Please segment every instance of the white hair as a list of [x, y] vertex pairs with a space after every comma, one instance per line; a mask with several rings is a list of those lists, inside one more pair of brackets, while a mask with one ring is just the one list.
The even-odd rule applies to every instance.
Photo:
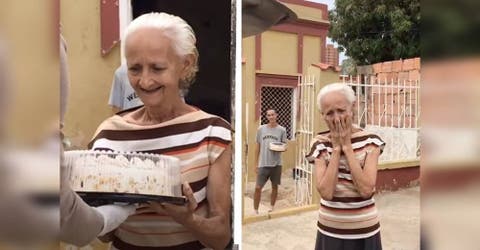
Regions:
[[341, 83], [333, 83], [325, 86], [320, 90], [318, 95], [317, 96], [317, 106], [320, 111], [321, 109], [321, 104], [324, 97], [328, 94], [334, 92], [338, 92], [342, 93], [350, 104], [353, 104], [355, 100], [355, 93], [353, 89], [349, 86], [347, 84]]
[[125, 53], [125, 44], [129, 36], [139, 29], [148, 28], [154, 28], [162, 31], [164, 35], [170, 39], [173, 47], [177, 55], [183, 57], [187, 55], [193, 55], [194, 59], [192, 66], [187, 74], [180, 87], [183, 89], [188, 88], [193, 81], [198, 70], [198, 51], [196, 47], [196, 39], [194, 31], [188, 23], [180, 17], [162, 12], [163, 13], [153, 12], [152, 13], [144, 14], [138, 17], [131, 22], [126, 29], [123, 39], [122, 49]]

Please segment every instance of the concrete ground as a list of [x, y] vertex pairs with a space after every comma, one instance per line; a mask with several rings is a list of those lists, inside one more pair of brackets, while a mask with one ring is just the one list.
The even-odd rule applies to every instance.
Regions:
[[[295, 207], [295, 197], [294, 190], [295, 182], [292, 177], [292, 173], [290, 169], [289, 171], [282, 172], [281, 184], [278, 191], [277, 200], [274, 209], [279, 210], [291, 207]], [[253, 199], [255, 188], [255, 181], [251, 181], [253, 182], [248, 182], [245, 188], [244, 199], [244, 216], [251, 216], [255, 215], [253, 207]], [[259, 214], [267, 214], [270, 207], [271, 183], [272, 182], [268, 181], [262, 190], [261, 199], [259, 207]]]
[[[375, 196], [377, 207], [380, 213], [381, 232], [383, 249], [388, 250], [418, 250], [420, 241], [419, 237], [420, 227], [420, 187], [412, 187], [397, 191], [380, 193]], [[296, 250], [313, 249], [315, 244], [317, 211], [311, 211], [289, 216], [252, 223], [243, 226], [243, 236], [242, 249], [246, 250], [253, 249], [259, 250], [266, 249], [292, 249]]]
[[[383, 250], [419, 250], [420, 190], [418, 186], [391, 192], [383, 192], [375, 196], [377, 206], [380, 213]], [[243, 236], [242, 249], [247, 250], [277, 249], [281, 250], [285, 249], [304, 250], [313, 249], [315, 244], [317, 211], [310, 211], [288, 216], [243, 225]], [[291, 176], [291, 172], [287, 172], [282, 175], [282, 184], [279, 188], [279, 192], [275, 211], [281, 211], [285, 209], [295, 207], [294, 196], [294, 182]], [[245, 216], [254, 216], [253, 203], [254, 182], [249, 182], [245, 190], [244, 205]], [[259, 210], [260, 214], [267, 214], [269, 208], [271, 188], [269, 181], [263, 189], [261, 202]], [[81, 248], [65, 245], [60, 249], [67, 250], [106, 250], [109, 246], [97, 240], [88, 246]]]

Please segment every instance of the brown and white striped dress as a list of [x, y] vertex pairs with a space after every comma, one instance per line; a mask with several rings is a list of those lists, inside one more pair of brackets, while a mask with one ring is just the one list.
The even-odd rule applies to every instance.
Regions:
[[[376, 234], [380, 231], [380, 227], [378, 213], [373, 196], [369, 198], [362, 198], [353, 182], [352, 178], [346, 157], [341, 153], [340, 160], [337, 184], [335, 188], [332, 200], [327, 200], [321, 199], [318, 219], [317, 224], [318, 231], [322, 234], [330, 237], [342, 239], [363, 239], [368, 238]], [[351, 140], [355, 155], [363, 169], [366, 157], [375, 147], [380, 147], [382, 151], [385, 144], [380, 137], [364, 130], [361, 130], [352, 134]], [[330, 139], [324, 134], [319, 134], [315, 138], [310, 151], [308, 155], [306, 156], [310, 163], [314, 163], [315, 158], [323, 158], [328, 163], [333, 150]]]
[[[116, 115], [106, 120], [99, 126], [89, 147], [94, 150], [109, 150], [129, 152], [147, 152], [173, 156], [180, 159], [182, 182], [188, 181], [193, 191], [199, 206], [194, 213], [206, 217], [208, 213], [207, 188], [208, 175], [210, 167], [231, 142], [231, 128], [229, 123], [219, 117], [197, 110], [159, 124], [148, 126], [142, 126], [126, 122], [120, 115]], [[132, 215], [114, 232], [113, 249], [201, 249], [205, 248], [184, 226], [175, 222], [171, 217], [154, 213]]]

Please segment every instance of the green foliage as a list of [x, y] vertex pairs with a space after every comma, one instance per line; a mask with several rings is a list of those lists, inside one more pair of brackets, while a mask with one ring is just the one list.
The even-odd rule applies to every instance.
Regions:
[[352, 58], [348, 58], [343, 60], [341, 66], [341, 70], [342, 74], [347, 75], [356, 75], [356, 66], [355, 62]]
[[331, 24], [329, 37], [339, 44], [339, 51], [346, 51], [346, 55], [352, 58], [357, 65], [373, 64], [379, 62], [420, 56], [420, 37], [419, 33], [420, 25], [420, 0], [382, 0], [378, 1], [366, 0], [336, 0], [336, 8], [329, 13], [329, 16]]
[[478, 12], [480, 8], [480, 1], [476, 0], [459, 0], [455, 1], [443, 0], [426, 0], [422, 2], [422, 41], [421, 45], [422, 57], [422, 62], [434, 59], [468, 57], [476, 56], [480, 55], [480, 20]]

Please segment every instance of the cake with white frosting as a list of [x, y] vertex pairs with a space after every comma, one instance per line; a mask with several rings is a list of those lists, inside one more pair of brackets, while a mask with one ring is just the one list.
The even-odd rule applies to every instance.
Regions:
[[286, 147], [287, 147], [286, 143], [278, 142], [271, 142], [269, 145], [269, 149], [276, 152], [282, 152], [286, 151]]
[[71, 188], [77, 192], [123, 193], [134, 194], [172, 196], [181, 196], [181, 185], [179, 160], [173, 157], [153, 154], [108, 152], [96, 151], [69, 151], [64, 154], [68, 171]]

